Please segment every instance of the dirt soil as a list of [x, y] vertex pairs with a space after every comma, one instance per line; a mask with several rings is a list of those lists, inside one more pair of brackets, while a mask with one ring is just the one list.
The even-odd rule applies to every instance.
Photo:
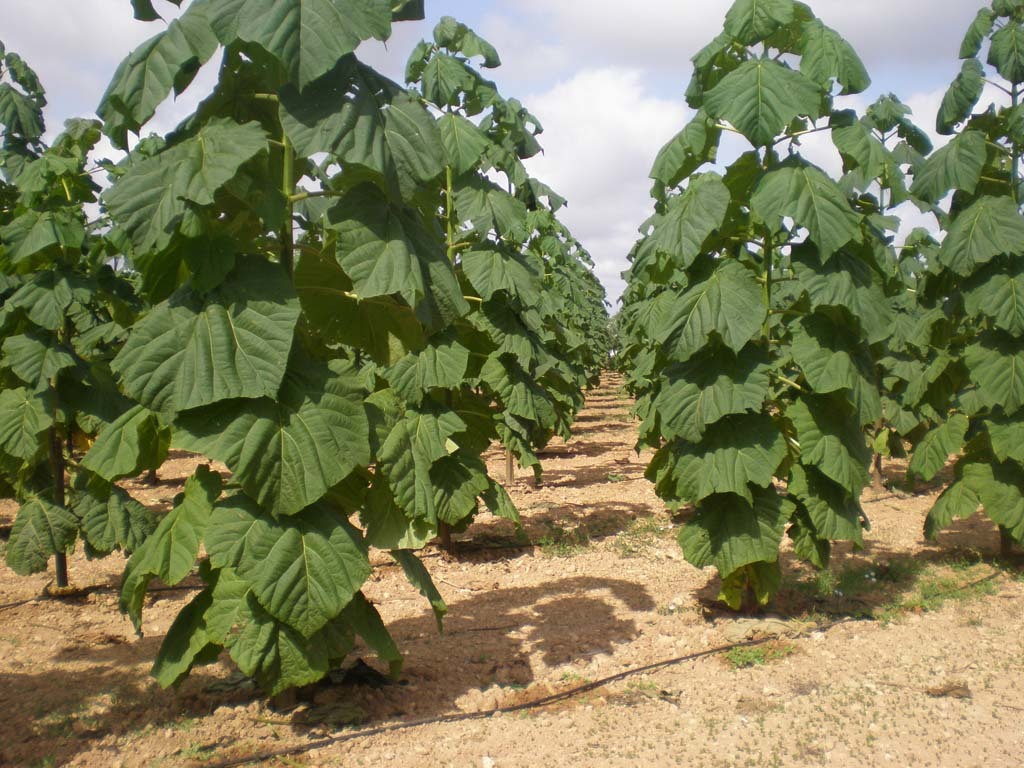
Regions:
[[[642, 475], [648, 456], [634, 453], [635, 425], [618, 379], [611, 374], [589, 399], [572, 440], [548, 447], [540, 488], [522, 471], [509, 489], [523, 516], [523, 530], [485, 515], [457, 539], [454, 556], [429, 548], [423, 557], [449, 606], [441, 637], [429, 607], [382, 552], [366, 594], [376, 603], [407, 658], [400, 682], [388, 683], [373, 655], [357, 647], [348, 673], [272, 707], [227, 660], [196, 671], [178, 690], [162, 691], [147, 673], [164, 634], [191, 591], [157, 591], [147, 601], [141, 639], [118, 610], [116, 590], [124, 562], [120, 555], [89, 563], [80, 552], [70, 558], [72, 580], [84, 593], [59, 600], [41, 597], [53, 573], [22, 579], [0, 565], [0, 765], [24, 766], [74, 765], [98, 768], [215, 765], [311, 744], [322, 746], [285, 757], [262, 757], [253, 764], [304, 766], [758, 766], [1024, 766], [1024, 582], [1019, 565], [998, 562], [998, 531], [982, 516], [956, 523], [935, 545], [924, 540], [921, 525], [942, 485], [905, 493], [902, 465], [886, 462], [886, 485], [865, 493], [865, 509], [873, 524], [861, 552], [837, 545], [830, 572], [819, 576], [783, 551], [784, 589], [769, 615], [739, 617], [714, 607], [719, 582], [712, 569], [698, 570], [685, 563], [674, 538], [683, 518], [667, 511]], [[131, 482], [127, 487], [141, 502], [166, 510], [197, 459], [178, 453], [161, 469], [159, 485]], [[651, 664], [748, 641], [766, 640], [633, 674], [544, 706], [473, 719], [448, 718], [528, 703]], [[497, 448], [487, 458], [493, 476], [504, 477], [504, 456]], [[0, 506], [0, 531], [9, 530], [15, 509]], [[393, 730], [425, 718], [436, 721]]]

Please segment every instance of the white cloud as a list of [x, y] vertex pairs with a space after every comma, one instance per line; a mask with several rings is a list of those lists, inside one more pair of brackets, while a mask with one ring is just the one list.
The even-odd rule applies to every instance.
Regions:
[[627, 267], [626, 256], [638, 237], [637, 228], [651, 213], [649, 169], [659, 148], [684, 125], [687, 113], [680, 102], [658, 98], [645, 85], [643, 72], [635, 69], [606, 68], [585, 70], [544, 92], [529, 96], [525, 102], [546, 128], [540, 139], [546, 153], [528, 161], [530, 171], [569, 199], [569, 204], [560, 217], [594, 257], [598, 274], [614, 301], [623, 288], [618, 274]]

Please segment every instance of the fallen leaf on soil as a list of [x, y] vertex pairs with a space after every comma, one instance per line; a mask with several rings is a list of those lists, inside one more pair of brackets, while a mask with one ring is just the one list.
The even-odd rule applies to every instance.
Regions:
[[927, 694], [934, 697], [945, 697], [966, 699], [972, 697], [972, 693], [969, 687], [965, 682], [956, 680], [949, 680], [940, 685], [931, 687], [926, 689]]

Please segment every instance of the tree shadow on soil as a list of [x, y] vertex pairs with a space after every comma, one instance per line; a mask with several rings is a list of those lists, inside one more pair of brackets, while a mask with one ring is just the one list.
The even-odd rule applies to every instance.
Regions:
[[371, 720], [430, 717], [459, 710], [460, 698], [468, 694], [485, 708], [529, 686], [535, 680], [530, 657], [535, 654], [547, 668], [588, 662], [594, 655], [614, 653], [616, 645], [632, 641], [641, 633], [635, 622], [621, 613], [653, 611], [656, 603], [643, 587], [622, 580], [572, 577], [529, 588], [488, 589], [450, 603], [442, 637], [438, 635], [434, 619], [428, 610], [418, 617], [390, 621], [388, 626], [406, 658], [402, 684], [373, 689], [342, 688], [336, 692], [367, 712]]
[[0, 672], [0, 705], [5, 715], [0, 722], [0, 765], [66, 764], [79, 753], [91, 749], [103, 739], [148, 729], [172, 727], [186, 719], [207, 715], [219, 706], [252, 697], [248, 694], [228, 691], [224, 696], [207, 694], [203, 687], [211, 681], [197, 677], [186, 682], [180, 691], [164, 691], [139, 668], [154, 660], [163, 637], [155, 636], [127, 642], [122, 638], [100, 633], [86, 634], [68, 641], [54, 656], [54, 667], [44, 672]]
[[582, 548], [608, 537], [617, 535], [629, 529], [636, 519], [653, 515], [649, 505], [617, 501], [587, 504], [559, 503], [544, 504], [523, 510], [522, 524], [518, 529], [508, 520], [490, 519], [476, 522], [464, 535], [455, 537], [452, 556], [462, 562], [487, 561], [518, 558], [528, 554], [536, 547], [553, 547]]

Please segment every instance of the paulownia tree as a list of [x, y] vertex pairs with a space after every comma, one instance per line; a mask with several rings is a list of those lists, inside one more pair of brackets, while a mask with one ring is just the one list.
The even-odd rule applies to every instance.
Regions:
[[[928, 160], [915, 184], [918, 195], [937, 204], [952, 192], [948, 213], [940, 216], [946, 232], [921, 291], [922, 301], [944, 313], [937, 366], [950, 382], [946, 414], [915, 450], [909, 471], [930, 480], [944, 466], [950, 454], [958, 454], [953, 483], [943, 492], [926, 520], [925, 533], [932, 539], [956, 517], [970, 517], [981, 507], [1000, 528], [1003, 552], [1008, 552], [1013, 542], [1024, 542], [1024, 264], [1024, 218], [1021, 214], [1021, 160], [1024, 144], [1024, 2], [999, 0], [981, 9], [967, 31], [960, 50], [962, 69], [945, 94], [937, 118], [937, 130], [953, 138]], [[987, 81], [1001, 98], [981, 111], [977, 109]]]
[[[101, 199], [152, 309], [137, 322], [112, 366], [125, 393], [137, 403], [132, 414], [102, 432], [85, 463], [108, 479], [120, 472], [104, 446], [132, 445], [133, 419], [157, 418], [172, 429], [172, 445], [223, 462], [232, 471], [229, 480], [201, 465], [158, 528], [127, 564], [121, 603], [138, 627], [147, 586], [156, 578], [172, 585], [197, 569], [206, 587], [180, 613], [165, 638], [154, 671], [161, 684], [173, 684], [224, 650], [270, 694], [318, 680], [362, 639], [397, 671], [402, 657], [361, 587], [371, 573], [369, 547], [387, 549], [441, 617], [445, 606], [414, 550], [442, 529], [473, 517], [482, 501], [494, 513], [516, 518], [509, 496], [488, 475], [479, 455], [496, 433], [488, 399], [475, 391], [470, 373], [472, 310], [450, 229], [461, 223], [444, 213], [454, 156], [437, 115], [419, 92], [403, 88], [359, 60], [354, 51], [363, 40], [388, 38], [394, 21], [422, 17], [422, 2], [335, 0], [198, 0], [121, 64], [99, 108], [104, 130], [115, 145], [130, 151]], [[220, 53], [218, 83], [192, 114], [167, 136], [132, 141], [165, 99], [188, 88], [199, 67]], [[155, 20], [156, 8], [137, 0], [137, 16]]]
[[[637, 381], [648, 382], [641, 439], [658, 449], [647, 472], [661, 496], [674, 505], [694, 505], [678, 539], [688, 560], [699, 567], [714, 565], [722, 576], [721, 598], [734, 607], [768, 601], [780, 586], [779, 546], [787, 531], [798, 555], [820, 567], [827, 563], [832, 539], [861, 543], [863, 517], [859, 500], [872, 458], [864, 430], [883, 416], [870, 345], [882, 342], [890, 332], [891, 312], [883, 290], [887, 267], [894, 259], [890, 244], [894, 224], [868, 182], [898, 165], [870, 124], [835, 106], [835, 96], [862, 92], [870, 82], [859, 57], [840, 35], [815, 17], [807, 5], [789, 0], [737, 0], [726, 15], [723, 32], [696, 55], [687, 101], [696, 116], [659, 154], [652, 170], [657, 211], [632, 257], [629, 296], [642, 302], [630, 310], [629, 326], [647, 340], [629, 353], [642, 369]], [[800, 153], [802, 137], [827, 131], [846, 162], [861, 169], [864, 182], [841, 185]], [[751, 147], [730, 163], [723, 175], [703, 168], [714, 161], [724, 131], [743, 137]]]
[[[108, 366], [139, 306], [130, 283], [110, 267], [110, 245], [96, 232], [98, 224], [87, 221], [84, 206], [96, 202], [99, 188], [87, 168], [88, 157], [101, 135], [96, 121], [70, 120], [51, 146], [43, 144], [45, 92], [36, 75], [19, 56], [0, 47], [0, 384], [0, 492], [20, 504], [7, 549], [6, 562], [19, 575], [44, 571], [53, 557], [58, 589], [70, 585], [66, 557], [80, 537], [90, 558], [139, 547], [157, 523], [152, 515], [122, 489], [82, 465], [74, 437], [94, 434], [105, 424], [119, 417], [132, 404], [118, 393]], [[132, 474], [160, 462], [168, 447], [157, 424], [151, 452], [136, 456]]]

